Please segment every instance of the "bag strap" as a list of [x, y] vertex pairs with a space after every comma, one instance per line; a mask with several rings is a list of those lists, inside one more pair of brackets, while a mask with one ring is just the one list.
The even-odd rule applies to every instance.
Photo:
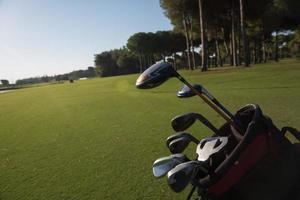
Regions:
[[290, 132], [300, 143], [300, 132], [296, 129], [292, 127], [284, 127], [281, 129], [281, 133], [284, 135], [287, 133], [285, 132]]

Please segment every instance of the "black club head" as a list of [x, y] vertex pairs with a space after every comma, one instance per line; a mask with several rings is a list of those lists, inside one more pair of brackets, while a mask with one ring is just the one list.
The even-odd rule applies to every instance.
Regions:
[[136, 87], [140, 89], [149, 89], [154, 88], [160, 85], [172, 77], [176, 77], [177, 73], [176, 72], [170, 63], [164, 62], [160, 62], [153, 65], [143, 72], [139, 77], [136, 82]]

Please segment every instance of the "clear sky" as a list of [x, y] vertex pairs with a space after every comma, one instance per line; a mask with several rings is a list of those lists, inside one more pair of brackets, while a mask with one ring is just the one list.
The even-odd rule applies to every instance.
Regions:
[[14, 81], [21, 78], [46, 75], [51, 75], [69, 72], [78, 69], [83, 69], [89, 66], [93, 66], [94, 54], [115, 48], [119, 48], [126, 44], [128, 37], [136, 32], [153, 32], [159, 30], [168, 30], [172, 29], [169, 20], [164, 16], [159, 4], [159, 0], [0, 0], [0, 79], [8, 79]]

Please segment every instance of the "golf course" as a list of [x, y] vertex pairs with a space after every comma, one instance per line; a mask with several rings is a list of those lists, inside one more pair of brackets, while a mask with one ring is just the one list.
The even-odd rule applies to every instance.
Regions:
[[[159, 87], [151, 90], [137, 90], [134, 84], [139, 74], [103, 78], [96, 78], [68, 83], [44, 85], [22, 89], [0, 94], [0, 200], [21, 199], [39, 200], [70, 199], [86, 200], [99, 199], [185, 199], [189, 191], [188, 187], [184, 192], [177, 194], [171, 191], [166, 182], [165, 178], [157, 179], [152, 176], [152, 165], [154, 160], [170, 154], [165, 144], [165, 138], [174, 133], [170, 125], [170, 120], [177, 115], [189, 112], [196, 112], [206, 116], [217, 128], [225, 122], [219, 116], [198, 97], [180, 99], [176, 97], [176, 92], [184, 85], [176, 79], [171, 79]], [[289, 126], [300, 128], [300, 60], [286, 59], [276, 63], [259, 64], [248, 67], [223, 67], [215, 68], [203, 73], [199, 69], [192, 71], [179, 71], [189, 82], [201, 84], [232, 112], [249, 103], [258, 103], [266, 115], [270, 116], [278, 127]], [[186, 131], [199, 138], [212, 134], [212, 132], [197, 122]], [[190, 145], [186, 152], [190, 158], [195, 156], [195, 145]]]

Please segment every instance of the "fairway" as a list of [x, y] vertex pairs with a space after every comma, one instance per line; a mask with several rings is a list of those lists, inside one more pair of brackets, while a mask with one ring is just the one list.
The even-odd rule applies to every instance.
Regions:
[[[152, 164], [155, 159], [169, 154], [163, 140], [173, 132], [170, 125], [170, 120], [176, 115], [187, 112], [200, 112], [218, 126], [225, 122], [197, 97], [186, 99], [176, 99], [176, 92], [181, 88], [182, 83], [175, 79], [171, 79], [163, 85], [153, 90], [139, 90], [135, 88], [135, 81], [138, 75], [123, 76], [106, 78], [98, 78], [70, 83], [46, 85], [18, 90], [6, 93], [0, 94], [0, 200], [28, 199], [47, 200], [76, 199], [80, 200], [105, 199], [184, 199], [189, 189], [182, 193], [178, 194], [173, 193], [168, 187], [165, 179], [155, 179], [152, 174]], [[284, 60], [277, 63], [260, 64], [249, 68], [219, 68], [203, 73], [198, 70], [192, 71], [181, 71], [182, 75], [189, 81], [202, 84], [221, 102], [233, 112], [247, 103], [256, 103], [260, 105], [264, 113], [270, 116], [278, 127], [289, 125], [300, 129], [300, 62], [293, 60]], [[202, 137], [211, 134], [209, 130], [196, 123], [189, 131], [197, 137]], [[192, 158], [195, 146], [189, 146], [188, 155]]]

